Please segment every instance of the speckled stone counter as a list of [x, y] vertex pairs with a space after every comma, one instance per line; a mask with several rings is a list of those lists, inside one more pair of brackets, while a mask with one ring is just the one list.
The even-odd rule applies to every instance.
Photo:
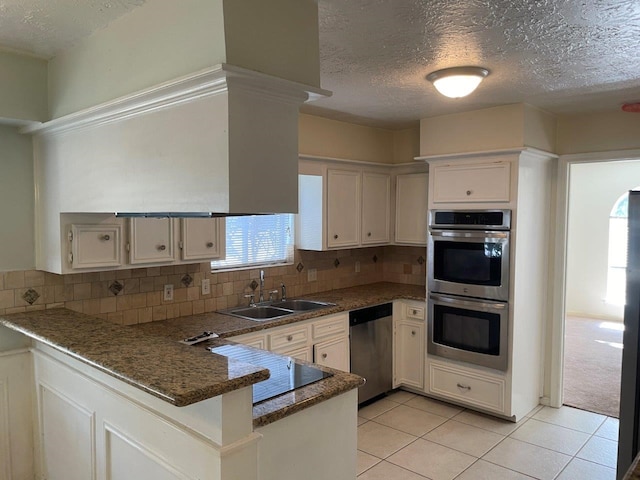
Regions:
[[[204, 347], [225, 343], [225, 338], [399, 299], [425, 300], [425, 287], [390, 283], [377, 283], [362, 286], [317, 293], [303, 297], [335, 303], [332, 307], [269, 321], [257, 322], [213, 312], [128, 327], [120, 326], [83, 314], [64, 309], [56, 309], [0, 316], [0, 324], [29, 336], [176, 406], [184, 406], [265, 380], [269, 375], [268, 370], [211, 353]], [[334, 373], [332, 377], [255, 405], [253, 415], [255, 427], [262, 426], [362, 385], [364, 381], [361, 377], [336, 370], [317, 366], [322, 369]], [[193, 346], [182, 345], [178, 340], [206, 331], [217, 332], [221, 338]]]

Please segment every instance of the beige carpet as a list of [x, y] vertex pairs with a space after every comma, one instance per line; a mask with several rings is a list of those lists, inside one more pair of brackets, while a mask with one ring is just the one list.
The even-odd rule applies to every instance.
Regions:
[[564, 369], [564, 404], [613, 417], [619, 417], [621, 363], [622, 359], [622, 331], [614, 328], [605, 328], [609, 326], [621, 326], [621, 323], [575, 317], [566, 317]]

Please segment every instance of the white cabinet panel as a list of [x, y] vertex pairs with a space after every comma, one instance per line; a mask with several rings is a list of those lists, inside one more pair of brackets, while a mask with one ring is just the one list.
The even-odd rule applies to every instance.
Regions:
[[403, 174], [396, 177], [395, 241], [395, 243], [417, 245], [426, 245], [427, 241], [428, 181], [428, 173], [416, 173], [414, 174]]
[[130, 220], [130, 264], [136, 264], [157, 263], [161, 262], [170, 263], [174, 261], [173, 220], [169, 218], [135, 218]]
[[396, 372], [395, 376], [396, 384], [409, 386], [422, 390], [424, 385], [425, 343], [425, 328], [423, 322], [419, 322], [407, 320], [402, 320], [396, 323], [395, 356]]
[[360, 242], [360, 201], [361, 177], [359, 171], [333, 170], [329, 169], [327, 173], [327, 222], [328, 230], [327, 245], [331, 248], [357, 246]]
[[279, 330], [273, 333], [268, 333], [269, 343], [269, 349], [274, 352], [279, 353], [283, 351], [287, 351], [293, 347], [307, 344], [310, 339], [309, 336], [309, 328], [307, 324], [302, 325], [296, 325]]
[[350, 369], [350, 354], [348, 337], [341, 337], [334, 339], [315, 344], [313, 348], [314, 362], [320, 365], [348, 372]]
[[433, 187], [433, 203], [480, 202], [509, 202], [511, 181], [510, 172], [510, 163], [506, 161], [487, 163], [453, 164], [437, 165], [433, 167], [432, 174], [434, 178]]
[[57, 392], [41, 386], [40, 400], [41, 404], [41, 419], [43, 443], [46, 447], [43, 452], [43, 470], [47, 479], [56, 480], [83, 480], [96, 479], [96, 472], [95, 417], [94, 413], [84, 408]]
[[373, 173], [364, 171], [362, 175], [362, 220], [361, 241], [362, 245], [369, 244], [389, 243], [390, 219], [390, 176], [386, 174]]
[[73, 224], [70, 230], [71, 253], [69, 259], [69, 263], [73, 269], [112, 267], [116, 267], [121, 266], [122, 262], [121, 256], [122, 226], [119, 224], [105, 224], [81, 225]]
[[181, 258], [184, 260], [205, 260], [219, 258], [224, 255], [225, 240], [224, 231], [224, 219], [212, 218], [188, 218], [186, 219], [181, 219], [181, 239], [182, 253]]

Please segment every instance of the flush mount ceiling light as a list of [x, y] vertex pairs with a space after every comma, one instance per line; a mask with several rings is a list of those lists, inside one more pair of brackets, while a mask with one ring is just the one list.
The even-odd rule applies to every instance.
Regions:
[[487, 69], [479, 67], [454, 67], [433, 72], [426, 76], [426, 79], [433, 83], [435, 87], [441, 94], [451, 98], [459, 98], [467, 96], [475, 90], [480, 83], [489, 73]]

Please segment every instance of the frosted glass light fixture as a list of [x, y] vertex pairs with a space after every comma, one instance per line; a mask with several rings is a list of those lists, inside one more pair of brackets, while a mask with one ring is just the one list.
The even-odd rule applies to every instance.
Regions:
[[451, 98], [459, 98], [467, 96], [475, 90], [480, 83], [489, 73], [487, 69], [479, 67], [454, 67], [433, 72], [426, 76], [426, 79], [433, 83], [435, 87], [441, 94]]

